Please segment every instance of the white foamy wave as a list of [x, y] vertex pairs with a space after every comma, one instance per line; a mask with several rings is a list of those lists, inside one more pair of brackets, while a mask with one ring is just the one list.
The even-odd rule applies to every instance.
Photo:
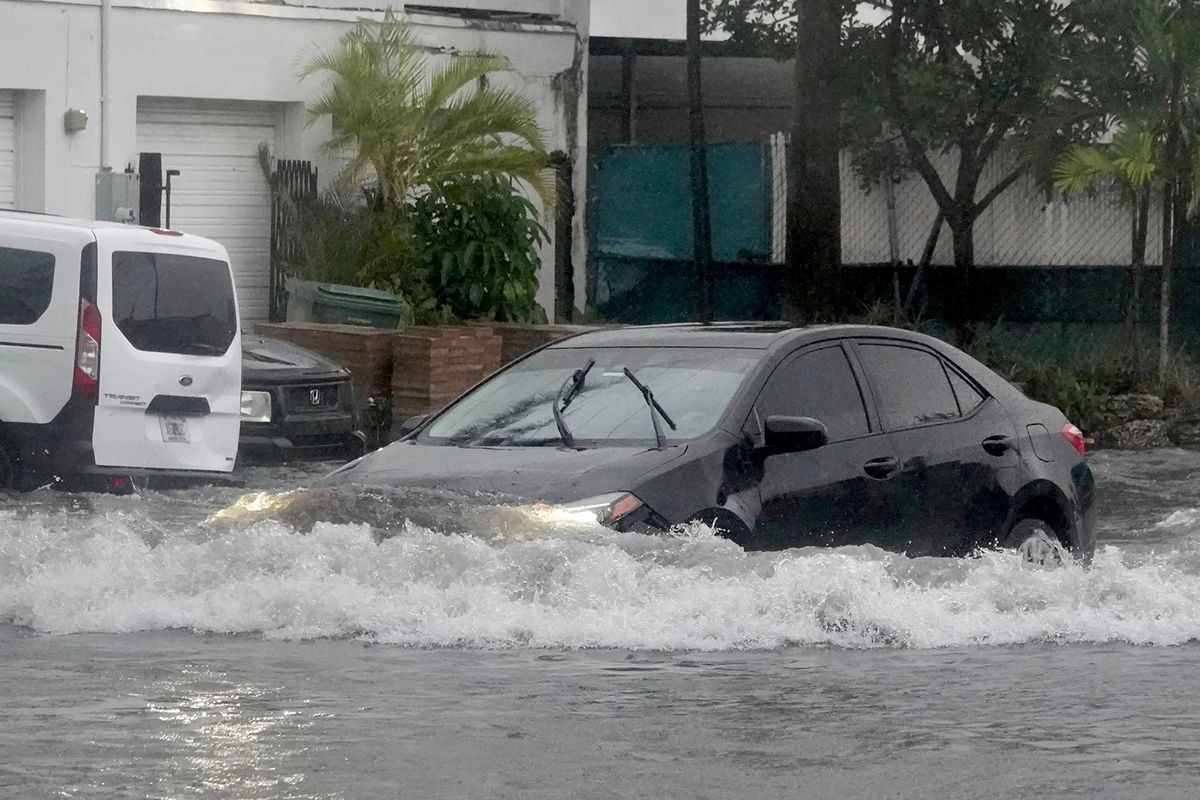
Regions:
[[254, 633], [273, 638], [352, 638], [413, 646], [677, 649], [715, 650], [772, 648], [793, 645], [936, 647], [1037, 642], [1122, 642], [1169, 645], [1200, 639], [1200, 578], [1168, 553], [1134, 558], [1114, 548], [1101, 549], [1091, 569], [1075, 566], [1051, 570], [1027, 567], [1010, 555], [991, 553], [973, 559], [909, 559], [867, 547], [750, 554], [696, 526], [668, 537], [611, 534], [600, 529], [482, 536], [448, 535], [411, 525], [383, 540], [368, 526], [319, 523], [307, 534], [275, 522], [260, 522], [240, 531], [195, 529], [145, 541], [136, 518], [111, 513], [93, 516], [0, 514], [0, 620], [47, 633], [122, 632], [176, 628], [222, 633]]
[[1189, 529], [1194, 528], [1200, 520], [1200, 508], [1188, 508], [1186, 509], [1179, 509], [1171, 512], [1155, 524], [1155, 529], [1179, 529], [1177, 528]]

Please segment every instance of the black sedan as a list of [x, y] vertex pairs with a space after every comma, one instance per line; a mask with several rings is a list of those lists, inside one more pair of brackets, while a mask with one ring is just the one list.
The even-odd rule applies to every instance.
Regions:
[[346, 368], [318, 353], [283, 341], [243, 335], [242, 386], [242, 417], [239, 454], [250, 458], [353, 456], [363, 453], [365, 437], [359, 432], [356, 422], [351, 374]]
[[622, 530], [658, 531], [693, 520], [709, 523], [749, 550], [868, 544], [912, 555], [960, 555], [993, 545], [1018, 549], [1026, 560], [1042, 563], [1060, 560], [1064, 549], [1089, 560], [1095, 548], [1095, 487], [1081, 433], [1055, 408], [1031, 400], [984, 365], [944, 342], [912, 332], [869, 326], [789, 327], [772, 323], [637, 327], [588, 333], [548, 346], [511, 365], [431, 419], [415, 421], [405, 439], [343, 467], [322, 482], [328, 486], [434, 487], [467, 493], [488, 492]]

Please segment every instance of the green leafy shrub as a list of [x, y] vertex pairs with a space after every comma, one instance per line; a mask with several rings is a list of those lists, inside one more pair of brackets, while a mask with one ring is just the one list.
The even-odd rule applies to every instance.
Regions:
[[542, 323], [546, 316], [535, 300], [541, 263], [538, 248], [547, 238], [535, 206], [516, 189], [509, 178], [483, 176], [440, 184], [414, 202], [411, 213], [417, 252], [416, 261], [435, 298], [448, 314], [461, 319], [483, 319], [505, 322]]

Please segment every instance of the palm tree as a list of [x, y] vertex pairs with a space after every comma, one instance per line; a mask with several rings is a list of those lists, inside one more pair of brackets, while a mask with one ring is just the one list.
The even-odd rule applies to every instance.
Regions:
[[1117, 89], [1103, 101], [1110, 128], [1120, 131], [1110, 146], [1076, 148], [1065, 156], [1056, 169], [1056, 185], [1069, 192], [1106, 182], [1119, 186], [1134, 205], [1134, 278], [1144, 257], [1151, 192], [1162, 191], [1162, 279], [1159, 321], [1159, 376], [1165, 381], [1169, 365], [1173, 265], [1189, 223], [1195, 216], [1200, 190], [1200, 8], [1185, 0], [1097, 0], [1094, 7], [1104, 12], [1098, 15], [1110, 28], [1099, 31], [1098, 40], [1112, 43]]
[[337, 180], [344, 186], [368, 185], [377, 202], [397, 207], [405, 205], [419, 189], [463, 178], [490, 175], [523, 182], [534, 190], [548, 207], [552, 203], [553, 187], [549, 170], [550, 164], [532, 102], [522, 94], [496, 85], [495, 76], [510, 69], [504, 58], [486, 54], [451, 56], [437, 64], [414, 40], [406, 24], [389, 8], [381, 22], [363, 21], [343, 36], [336, 51], [317, 53], [302, 69], [302, 77], [330, 73], [330, 84], [308, 107], [311, 121], [331, 116], [335, 132], [325, 146], [329, 154], [349, 159]]
[[1141, 293], [1149, 227], [1151, 195], [1161, 186], [1162, 162], [1162, 144], [1145, 122], [1137, 121], [1124, 126], [1108, 145], [1076, 146], [1065, 153], [1053, 170], [1054, 188], [1068, 195], [1075, 195], [1101, 187], [1118, 189], [1131, 208], [1131, 297], [1127, 315], [1127, 325], [1137, 342], [1137, 328], [1140, 321]]

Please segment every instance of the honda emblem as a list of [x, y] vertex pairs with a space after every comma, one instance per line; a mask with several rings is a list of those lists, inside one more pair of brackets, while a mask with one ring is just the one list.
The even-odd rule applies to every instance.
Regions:
[[321, 405], [322, 397], [320, 389], [315, 388], [310, 390], [309, 396], [311, 405], [316, 406]]

